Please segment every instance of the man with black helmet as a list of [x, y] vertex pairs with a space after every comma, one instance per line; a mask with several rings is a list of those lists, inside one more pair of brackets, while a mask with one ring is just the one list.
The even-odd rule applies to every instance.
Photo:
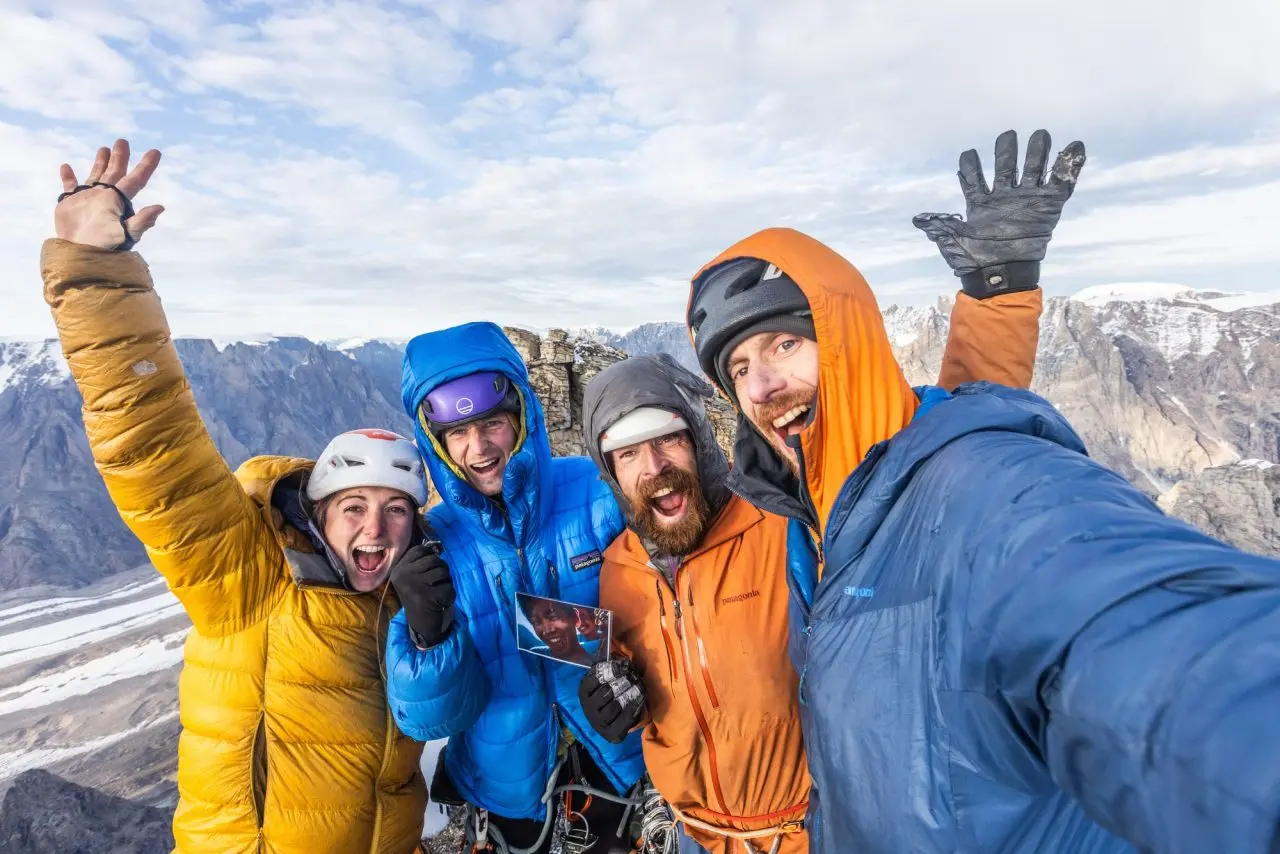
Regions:
[[[737, 243], [704, 267], [693, 279], [688, 321], [700, 362], [740, 411], [732, 489], [755, 504], [792, 517], [792, 552], [818, 544], [813, 578], [792, 590], [796, 619], [792, 653], [799, 668], [804, 736], [814, 782], [809, 822], [814, 852], [1061, 852], [1273, 852], [1280, 819], [1280, 741], [1272, 724], [1280, 698], [1280, 562], [1244, 554], [1163, 515], [1150, 499], [1088, 457], [1079, 438], [1051, 404], [1026, 391], [983, 383], [911, 389], [895, 360], [874, 297], [859, 272], [835, 252], [799, 232], [772, 228]], [[995, 181], [989, 190], [972, 152], [962, 156], [960, 173], [970, 217], [918, 216], [968, 289], [1033, 285], [1057, 220], [1084, 163], [1083, 145], [1072, 143], [1047, 172], [1048, 134], [1033, 135], [1022, 177], [1016, 178], [1016, 140], [1010, 131], [997, 140]]]

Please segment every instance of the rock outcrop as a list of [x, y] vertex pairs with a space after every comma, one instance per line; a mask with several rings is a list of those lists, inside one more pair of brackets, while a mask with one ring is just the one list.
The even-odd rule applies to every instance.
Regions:
[[30, 770], [14, 779], [0, 807], [0, 850], [8, 854], [150, 854], [166, 854], [174, 847], [170, 811], [106, 794], [74, 783], [43, 770]]
[[1189, 522], [1210, 535], [1250, 552], [1271, 556], [1280, 555], [1280, 466], [1258, 460], [1244, 460], [1205, 469], [1192, 478], [1179, 482], [1160, 497], [1159, 504], [1168, 513]]

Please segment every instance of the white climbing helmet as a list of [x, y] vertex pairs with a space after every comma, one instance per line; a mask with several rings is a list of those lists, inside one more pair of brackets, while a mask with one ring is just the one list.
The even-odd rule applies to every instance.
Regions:
[[339, 435], [330, 441], [319, 457], [307, 483], [306, 494], [311, 501], [319, 501], [345, 489], [356, 487], [384, 487], [398, 490], [410, 496], [418, 507], [424, 506], [429, 498], [422, 459], [414, 442], [394, 432], [374, 428], [353, 430]]
[[630, 412], [605, 430], [600, 439], [600, 452], [606, 454], [617, 449], [688, 429], [686, 422], [679, 414], [657, 407], [641, 407]]

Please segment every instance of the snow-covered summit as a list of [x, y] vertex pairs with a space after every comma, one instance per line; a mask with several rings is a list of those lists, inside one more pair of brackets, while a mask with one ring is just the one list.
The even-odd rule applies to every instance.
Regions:
[[69, 378], [70, 374], [59, 343], [55, 338], [39, 341], [18, 341], [8, 340], [0, 341], [0, 393], [9, 387], [29, 382], [53, 385]]
[[1151, 282], [1123, 282], [1098, 285], [1084, 288], [1071, 296], [1072, 301], [1080, 302], [1096, 307], [1115, 302], [1139, 302], [1157, 300], [1194, 300], [1198, 299], [1196, 290], [1187, 286], [1173, 283]]
[[1099, 308], [1114, 303], [1160, 302], [1191, 303], [1218, 311], [1229, 312], [1239, 309], [1280, 304], [1280, 292], [1227, 292], [1199, 290], [1181, 284], [1157, 282], [1124, 282], [1097, 285], [1085, 288], [1070, 296], [1071, 300]]
[[1260, 314], [1241, 311], [1250, 308], [1264, 308], [1280, 305], [1280, 294], [1263, 292], [1233, 293], [1196, 289], [1180, 284], [1156, 282], [1125, 282], [1088, 287], [1067, 298], [1069, 302], [1087, 306], [1093, 310], [1100, 326], [1111, 335], [1138, 339], [1155, 346], [1171, 364], [1188, 355], [1203, 357], [1214, 351], [1224, 339], [1241, 349], [1248, 369], [1254, 348], [1261, 342], [1275, 336], [1280, 325], [1280, 314], [1273, 309]]

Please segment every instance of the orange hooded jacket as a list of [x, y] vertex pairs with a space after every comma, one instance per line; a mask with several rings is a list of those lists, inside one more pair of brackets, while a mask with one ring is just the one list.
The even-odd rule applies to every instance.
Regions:
[[[912, 420], [918, 401], [894, 356], [874, 294], [857, 268], [825, 244], [794, 229], [770, 228], [750, 236], [730, 247], [702, 268], [697, 274], [732, 258], [753, 257], [772, 263], [795, 281], [809, 301], [819, 350], [819, 385], [815, 422], [801, 434], [806, 484], [818, 514], [816, 534], [823, 529], [832, 505], [845, 481], [872, 446], [892, 436]], [[979, 300], [958, 293], [938, 384], [949, 390], [964, 382], [983, 380], [1023, 388], [1030, 386], [1038, 338], [1043, 293], [1039, 289]]]
[[[788, 657], [787, 518], [762, 511], [724, 489], [719, 467], [705, 458], [713, 453], [728, 470], [701, 408], [666, 403], [690, 423], [699, 451], [699, 472], [712, 507], [722, 506], [699, 546], [681, 561], [670, 584], [633, 530], [625, 531], [606, 552], [601, 575], [601, 606], [613, 610], [615, 653], [630, 659], [643, 675], [648, 715], [644, 727], [645, 763], [658, 791], [686, 820], [686, 832], [715, 854], [743, 854], [743, 842], [722, 833], [761, 832], [750, 844], [765, 852], [781, 832], [780, 854], [806, 853], [809, 839], [800, 824], [807, 809], [810, 780], [804, 754], [797, 697], [798, 679]], [[979, 302], [961, 294], [955, 311], [939, 383], [952, 387], [964, 381], [983, 379], [1025, 386], [1030, 382], [1038, 336], [1040, 291]], [[791, 230], [772, 230], [770, 240], [744, 241], [717, 261], [744, 254], [771, 260], [791, 275], [844, 277], [852, 290], [857, 271], [829, 248]], [[609, 368], [591, 383], [584, 404], [588, 450], [611, 483], [612, 473], [598, 451], [600, 435], [609, 424], [599, 420], [608, 385], [626, 387], [631, 406], [664, 405], [659, 392], [646, 398], [636, 359]], [[893, 404], [870, 408], [883, 425], [893, 425], [910, 416], [914, 395], [904, 379], [892, 386]], [[873, 299], [871, 315], [841, 315], [857, 323], [839, 345], [846, 346], [858, 328], [876, 327], [885, 346], [875, 357], [896, 367]], [[669, 366], [671, 386], [682, 386], [684, 401], [692, 399], [688, 372]], [[815, 328], [819, 338], [835, 334], [826, 325]], [[615, 420], [627, 410], [615, 403], [611, 413]]]

